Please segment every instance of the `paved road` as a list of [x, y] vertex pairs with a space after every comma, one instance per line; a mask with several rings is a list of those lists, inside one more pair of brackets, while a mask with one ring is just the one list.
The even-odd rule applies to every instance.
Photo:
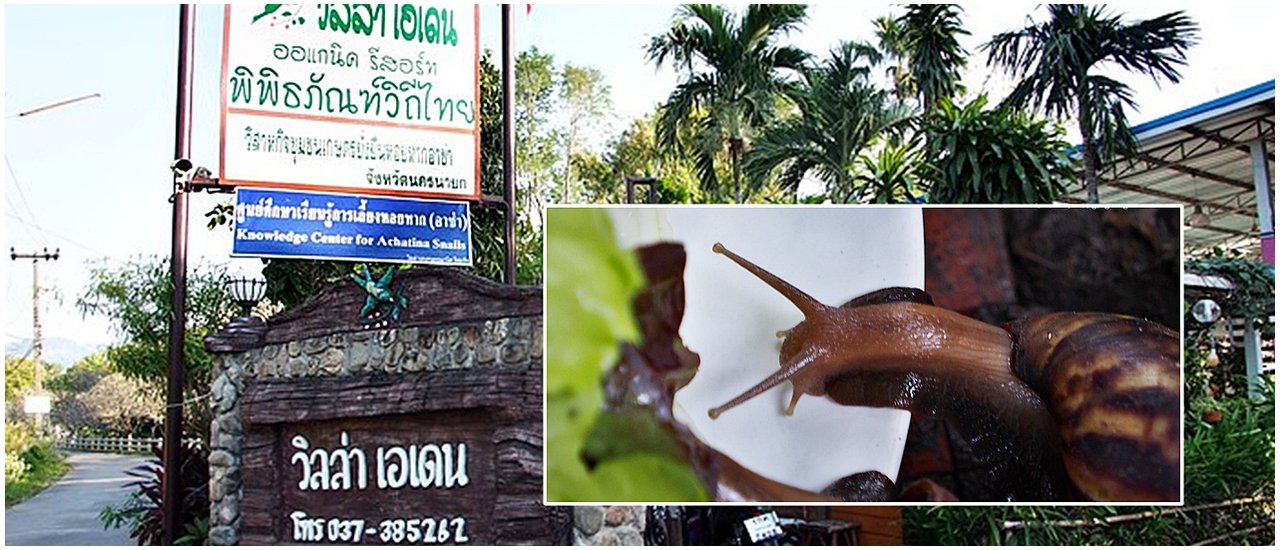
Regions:
[[71, 470], [61, 480], [34, 497], [5, 510], [5, 545], [46, 545], [79, 546], [97, 545], [130, 546], [136, 545], [125, 529], [105, 530], [98, 516], [104, 505], [120, 503], [130, 491], [121, 486], [133, 479], [125, 471], [144, 462], [147, 457], [91, 453], [70, 453]]

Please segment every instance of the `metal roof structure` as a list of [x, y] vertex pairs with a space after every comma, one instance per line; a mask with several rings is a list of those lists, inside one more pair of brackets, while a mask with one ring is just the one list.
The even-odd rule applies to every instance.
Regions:
[[[1188, 251], [1213, 247], [1244, 248], [1257, 255], [1260, 236], [1273, 230], [1275, 131], [1275, 84], [1272, 80], [1134, 127], [1133, 132], [1138, 143], [1138, 153], [1117, 159], [1100, 170], [1099, 200], [1105, 204], [1140, 203], [1173, 203], [1186, 205], [1183, 220], [1191, 220], [1197, 210], [1207, 215], [1185, 226], [1185, 244]], [[1085, 192], [1082, 185], [1059, 200], [1065, 202], [1084, 202]], [[1265, 179], [1260, 185], [1256, 178], [1262, 168], [1265, 162]], [[1259, 195], [1267, 197], [1266, 204], [1259, 205]]]

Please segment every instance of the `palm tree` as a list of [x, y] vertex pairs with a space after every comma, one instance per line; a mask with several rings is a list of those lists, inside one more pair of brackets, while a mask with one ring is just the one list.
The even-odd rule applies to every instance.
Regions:
[[1090, 72], [1107, 64], [1149, 76], [1158, 82], [1163, 78], [1175, 83], [1180, 80], [1179, 66], [1185, 64], [1185, 50], [1195, 43], [1198, 26], [1180, 10], [1151, 19], [1127, 22], [1097, 6], [1067, 5], [1048, 5], [1049, 20], [995, 36], [982, 48], [989, 52], [988, 64], [1000, 67], [1013, 77], [1023, 76], [1005, 101], [1008, 105], [1033, 108], [1060, 119], [1069, 117], [1075, 111], [1083, 144], [1083, 163], [1089, 203], [1099, 203], [1098, 187], [1102, 154], [1111, 159], [1117, 152], [1133, 148], [1134, 143], [1123, 107], [1134, 105], [1129, 87], [1116, 80]]
[[874, 87], [869, 81], [870, 66], [882, 60], [875, 47], [864, 43], [844, 42], [830, 52], [830, 56], [818, 67], [803, 69], [803, 80], [789, 93], [800, 109], [800, 115], [774, 124], [765, 130], [746, 157], [745, 170], [753, 184], [758, 184], [776, 169], [781, 169], [777, 184], [793, 193], [806, 173], [812, 172], [827, 184], [827, 193], [842, 200], [853, 198], [855, 185], [854, 175], [855, 161], [864, 148], [884, 132], [904, 127], [912, 118], [913, 112], [909, 107], [893, 100], [890, 93]]
[[684, 78], [661, 108], [658, 124], [659, 143], [665, 148], [673, 147], [682, 128], [696, 133], [701, 144], [697, 164], [704, 186], [712, 190], [719, 188], [714, 159], [727, 145], [734, 176], [734, 200], [742, 202], [739, 161], [753, 130], [772, 118], [776, 110], [776, 100], [789, 86], [782, 73], [786, 69], [799, 70], [808, 55], [800, 49], [776, 44], [781, 37], [798, 27], [807, 16], [804, 5], [751, 4], [741, 18], [719, 6], [694, 4], [677, 9], [676, 20], [667, 32], [652, 39], [647, 51], [649, 60], [659, 67], [670, 60]]
[[886, 69], [886, 73], [893, 83], [895, 95], [899, 101], [904, 101], [909, 97], [914, 96], [915, 85], [910, 72], [906, 65], [909, 58], [909, 53], [903, 28], [898, 19], [888, 16], [882, 16], [873, 20], [879, 47], [885, 59], [891, 62], [891, 66]]
[[970, 34], [963, 27], [960, 19], [961, 7], [951, 4], [908, 4], [904, 14], [896, 20], [900, 29], [902, 42], [907, 51], [908, 65], [915, 86], [920, 96], [922, 111], [933, 110], [941, 99], [954, 97], [961, 90], [960, 71], [965, 65], [967, 52], [958, 42], [958, 36]]

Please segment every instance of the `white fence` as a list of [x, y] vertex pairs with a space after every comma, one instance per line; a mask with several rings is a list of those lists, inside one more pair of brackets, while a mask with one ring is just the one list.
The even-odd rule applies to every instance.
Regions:
[[162, 439], [154, 438], [114, 438], [92, 437], [72, 437], [59, 439], [55, 447], [60, 449], [74, 451], [106, 453], [125, 454], [150, 454], [152, 444], [161, 444]]

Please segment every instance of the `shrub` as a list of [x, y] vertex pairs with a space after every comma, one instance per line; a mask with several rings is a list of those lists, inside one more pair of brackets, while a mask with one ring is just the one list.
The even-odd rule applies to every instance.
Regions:
[[[129, 471], [129, 475], [138, 479], [128, 484], [137, 490], [116, 506], [107, 505], [99, 514], [99, 518], [108, 529], [127, 525], [131, 536], [141, 545], [164, 545], [164, 485], [163, 450], [157, 445], [151, 449], [156, 458]], [[179, 457], [181, 465], [179, 470], [183, 492], [179, 510], [178, 525], [182, 526], [178, 541], [185, 544], [204, 544], [209, 523], [209, 501], [208, 496], [209, 466], [206, 449], [200, 442], [184, 442]]]
[[928, 138], [928, 155], [935, 181], [930, 190], [929, 201], [933, 203], [1050, 203], [1064, 190], [1064, 182], [1070, 181], [1073, 176], [1071, 159], [1067, 155], [1069, 144], [1061, 139], [1062, 129], [1021, 112], [1002, 109], [986, 110], [986, 97], [982, 96], [962, 107], [947, 99], [941, 100], [937, 111], [926, 119], [924, 131]]
[[25, 500], [36, 494], [53, 483], [68, 471], [69, 467], [62, 455], [55, 449], [52, 441], [39, 436], [34, 427], [25, 424], [7, 423], [5, 433], [5, 500], [6, 506]]
[[20, 453], [6, 451], [5, 456], [5, 481], [6, 485], [18, 481], [29, 471], [29, 467], [22, 457]]

